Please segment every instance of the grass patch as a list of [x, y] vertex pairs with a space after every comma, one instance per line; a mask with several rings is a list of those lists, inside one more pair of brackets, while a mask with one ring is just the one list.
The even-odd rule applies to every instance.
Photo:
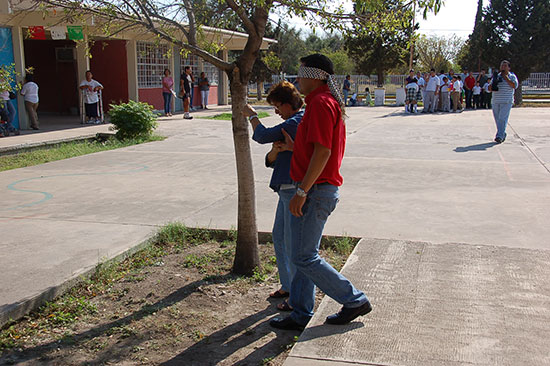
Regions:
[[153, 135], [147, 138], [135, 139], [130, 139], [122, 141], [112, 138], [102, 141], [99, 140], [71, 142], [57, 144], [47, 148], [24, 152], [13, 155], [0, 156], [0, 171], [4, 171], [8, 170], [37, 165], [53, 161], [61, 160], [102, 151], [111, 150], [148, 142], [165, 140], [165, 137]]
[[[223, 120], [230, 121], [232, 117], [232, 113], [223, 113], [212, 116], [206, 116], [196, 117], [199, 118], [204, 119], [219, 120]], [[264, 111], [260, 111], [259, 113], [258, 111], [258, 117], [261, 118], [269, 117], [271, 115], [270, 114]]]
[[[237, 276], [231, 273], [236, 245], [236, 230], [227, 231], [198, 228], [190, 228], [180, 223], [174, 222], [163, 226], [145, 247], [119, 262], [112, 261], [98, 265], [91, 276], [83, 279], [63, 295], [41, 307], [36, 311], [15, 322], [7, 323], [0, 331], [0, 354], [10, 349], [32, 345], [39, 339], [54, 337], [64, 344], [90, 342], [90, 348], [100, 350], [106, 347], [105, 340], [76, 339], [73, 334], [78, 324], [97, 321], [97, 317], [105, 312], [105, 301], [127, 301], [126, 295], [137, 287], [152, 288], [149, 295], [135, 299], [141, 308], [139, 312], [146, 314], [153, 314], [161, 311], [162, 306], [147, 303], [149, 296], [154, 297], [158, 289], [147, 280], [156, 267], [165, 266], [165, 262], [175, 264], [180, 269], [198, 274], [199, 281], [198, 291], [210, 284], [221, 284], [232, 287], [240, 294], [246, 294], [249, 289], [261, 283], [275, 283], [277, 279], [276, 259], [273, 252], [273, 244], [264, 240], [259, 246], [261, 268], [256, 269], [251, 277]], [[359, 240], [348, 237], [324, 237], [321, 244], [322, 254], [335, 268], [340, 269]], [[121, 324], [107, 330], [106, 337], [116, 334], [119, 339], [138, 336], [140, 327], [138, 323], [126, 324]], [[207, 337], [204, 333], [196, 333], [193, 338], [197, 342]], [[174, 304], [171, 308], [177, 313], [179, 311]], [[114, 320], [122, 315], [115, 314]]]

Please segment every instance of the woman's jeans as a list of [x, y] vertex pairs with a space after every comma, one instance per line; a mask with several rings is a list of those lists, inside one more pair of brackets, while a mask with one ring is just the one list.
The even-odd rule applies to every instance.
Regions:
[[290, 200], [294, 195], [296, 190], [293, 189], [278, 190], [279, 199], [276, 211], [275, 219], [272, 234], [280, 281], [281, 283], [281, 289], [286, 292], [290, 292], [291, 284], [293, 278], [296, 270], [295, 266], [290, 262], [291, 250], [291, 233], [290, 225], [291, 215], [289, 207]]
[[172, 94], [168, 92], [163, 92], [164, 104], [164, 110], [165, 114], [169, 114], [171, 110], [171, 102]]
[[7, 123], [9, 131], [14, 131], [15, 129], [13, 125], [13, 119], [14, 121], [16, 115], [16, 111], [14, 106], [11, 100], [6, 100], [5, 103], [7, 110], [8, 114], [8, 118]]
[[508, 122], [509, 117], [513, 104], [509, 103], [493, 103], [492, 108], [493, 114], [495, 121], [497, 129], [496, 138], [500, 138], [503, 141], [506, 137], [506, 129]]
[[326, 183], [315, 185], [310, 189], [306, 202], [302, 208], [303, 216], [299, 217], [291, 216], [291, 259], [296, 268], [296, 272], [291, 286], [289, 304], [294, 308], [291, 317], [297, 324], [305, 325], [313, 315], [313, 311], [315, 299], [315, 286], [319, 287], [325, 294], [346, 307], [354, 308], [365, 304], [368, 300], [364, 293], [356, 289], [351, 282], [337, 271], [319, 255], [319, 247], [324, 226], [328, 217], [335, 208], [339, 198], [338, 187]]
[[201, 90], [201, 105], [204, 105], [202, 106], [207, 107], [208, 103], [209, 90]]

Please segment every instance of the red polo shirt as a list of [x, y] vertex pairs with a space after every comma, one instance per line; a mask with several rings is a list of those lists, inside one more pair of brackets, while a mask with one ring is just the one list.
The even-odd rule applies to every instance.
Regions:
[[467, 76], [465, 79], [465, 85], [468, 89], [472, 90], [475, 85], [475, 81], [476, 82], [474, 77], [472, 76]]
[[292, 179], [296, 182], [301, 182], [306, 174], [314, 149], [314, 143], [319, 143], [331, 150], [331, 154], [327, 163], [324, 169], [314, 184], [325, 183], [327, 182], [333, 185], [338, 186], [342, 185], [343, 179], [339, 171], [344, 154], [346, 137], [345, 132], [345, 125], [342, 118], [341, 108], [336, 100], [332, 95], [327, 85], [323, 85], [312, 92], [305, 98], [306, 108], [304, 115], [301, 122], [298, 127], [295, 139], [294, 150], [292, 157], [290, 174]]

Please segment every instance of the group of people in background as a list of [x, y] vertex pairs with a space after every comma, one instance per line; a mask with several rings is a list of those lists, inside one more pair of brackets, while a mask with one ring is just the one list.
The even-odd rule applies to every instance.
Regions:
[[[162, 93], [164, 101], [164, 116], [172, 116], [171, 110], [172, 96], [182, 98], [184, 110], [184, 119], [193, 119], [189, 112], [194, 109], [193, 107], [194, 95], [194, 85], [195, 79], [192, 73], [191, 66], [185, 66], [183, 74], [180, 77], [180, 93], [176, 94], [174, 90], [174, 82], [169, 69], [164, 69], [164, 75], [162, 79]], [[205, 72], [201, 72], [198, 82], [198, 85], [201, 97], [201, 109], [207, 109], [210, 86], [210, 82]]]
[[481, 72], [475, 77], [472, 71], [465, 70], [463, 74], [455, 74], [452, 69], [447, 73], [442, 70], [438, 73], [432, 68], [429, 73], [423, 74], [419, 71], [410, 70], [409, 75], [406, 79], [405, 90], [406, 90], [405, 111], [411, 113], [418, 113], [417, 107], [418, 101], [423, 101], [424, 108], [421, 113], [448, 112], [461, 112], [465, 109], [491, 109], [492, 93], [490, 89], [492, 78], [487, 75], [485, 70], [481, 70]]
[[[30, 127], [34, 130], [39, 130], [39, 122], [37, 112], [39, 101], [38, 93], [39, 89], [38, 85], [35, 83], [33, 74], [29, 73], [25, 76], [23, 84], [20, 88], [19, 93], [24, 99], [24, 105], [30, 121]], [[7, 134], [12, 133], [15, 135], [19, 135], [19, 130], [15, 128], [13, 124], [16, 114], [16, 110], [12, 100], [16, 100], [17, 96], [13, 90], [0, 90], [0, 110], [1, 118], [6, 124], [6, 130]]]
[[[342, 91], [345, 104], [345, 106], [354, 106], [361, 105], [361, 101], [357, 93], [353, 93], [350, 98], [349, 94], [350, 94], [351, 90], [351, 75], [346, 75], [344, 80], [343, 87]], [[372, 101], [371, 93], [369, 87], [365, 87], [365, 97], [364, 106], [370, 106]]]

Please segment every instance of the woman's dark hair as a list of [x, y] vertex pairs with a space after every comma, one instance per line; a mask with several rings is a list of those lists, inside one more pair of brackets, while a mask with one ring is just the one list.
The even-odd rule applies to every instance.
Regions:
[[25, 79], [26, 82], [33, 82], [34, 79], [33, 74], [26, 74]]
[[163, 74], [166, 75], [167, 70], [170, 74], [171, 73], [169, 69], [167, 68], [165, 69], [164, 70]]
[[327, 72], [328, 74], [333, 75], [334, 73], [334, 69], [332, 61], [326, 56], [321, 54], [314, 54], [304, 57], [300, 58], [300, 62], [301, 62], [307, 67], [312, 67], [320, 69]]
[[282, 81], [272, 86], [267, 96], [267, 102], [272, 105], [277, 102], [283, 104], [289, 104], [295, 110], [299, 110], [303, 105], [303, 101], [301, 97], [299, 92], [293, 84], [287, 81]]

